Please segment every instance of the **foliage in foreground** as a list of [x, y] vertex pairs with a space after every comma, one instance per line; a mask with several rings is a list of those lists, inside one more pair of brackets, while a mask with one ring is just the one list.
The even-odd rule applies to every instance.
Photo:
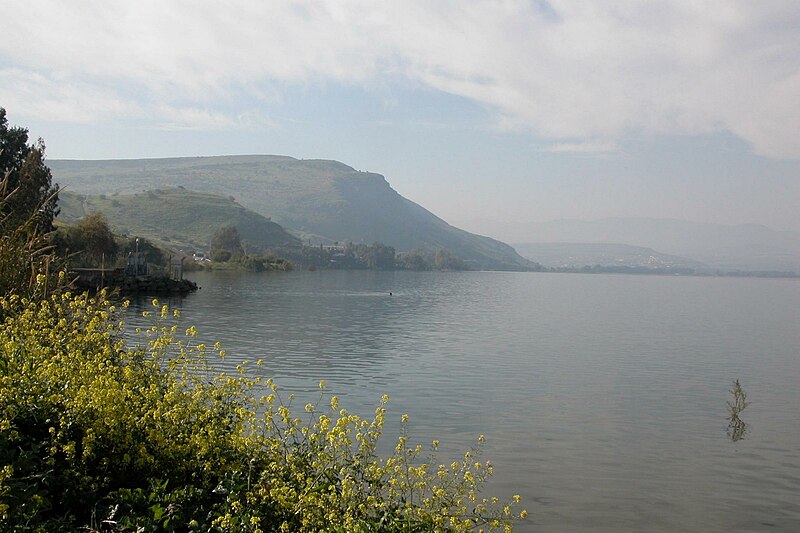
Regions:
[[478, 487], [492, 473], [491, 464], [479, 461], [479, 445], [449, 465], [422, 461], [423, 447], [410, 445], [404, 431], [390, 457], [380, 458], [376, 452], [386, 415], [385, 396], [371, 419], [363, 419], [340, 408], [337, 397], [320, 393], [326, 407], [307, 405], [301, 417], [293, 413], [272, 382], [252, 378], [246, 363], [239, 366], [236, 376], [212, 371], [207, 354], [225, 355], [221, 349], [196, 343], [194, 328], [179, 332], [168, 309], [153, 301], [156, 325], [143, 332], [140, 344], [125, 344], [114, 306], [101, 295], [94, 298], [63, 293], [37, 298], [0, 296], [3, 319], [0, 339], [0, 529], [9, 530], [218, 531], [461, 531], [481, 528], [510, 530], [514, 514], [509, 507], [479, 498]]

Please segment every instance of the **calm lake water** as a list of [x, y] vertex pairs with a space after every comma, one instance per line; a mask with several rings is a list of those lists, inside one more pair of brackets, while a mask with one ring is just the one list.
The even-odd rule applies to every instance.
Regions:
[[[467, 449], [479, 434], [486, 434], [485, 456], [495, 464], [495, 476], [486, 493], [522, 496], [530, 517], [514, 529], [524, 531], [800, 531], [800, 280], [521, 273], [302, 272], [282, 274], [200, 273], [190, 275], [203, 289], [171, 304], [182, 308], [184, 325], [196, 325], [204, 342], [220, 340], [230, 354], [223, 364], [233, 366], [243, 358], [265, 360], [264, 371], [286, 390], [297, 393], [300, 406], [315, 396], [320, 378], [349, 410], [369, 417], [382, 393], [391, 395], [389, 433], [394, 439], [402, 412], [411, 415], [411, 434], [422, 444], [438, 437], [446, 446], [445, 454]], [[726, 434], [729, 389], [738, 378], [752, 403], [740, 416], [749, 426], [744, 439], [734, 443]]]

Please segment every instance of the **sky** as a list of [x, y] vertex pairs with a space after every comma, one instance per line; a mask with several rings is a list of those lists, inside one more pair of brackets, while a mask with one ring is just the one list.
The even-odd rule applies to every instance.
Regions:
[[46, 141], [48, 158], [96, 159], [238, 154], [272, 154], [339, 160], [358, 169], [383, 174], [395, 190], [452, 223], [486, 235], [501, 226], [568, 218], [641, 217], [672, 218], [725, 224], [760, 223], [781, 230], [800, 231], [800, 3], [774, 0], [666, 1], [447, 0], [227, 1], [184, 0], [92, 1], [0, 0], [4, 28], [0, 46], [0, 102], [11, 124], [23, 126]]

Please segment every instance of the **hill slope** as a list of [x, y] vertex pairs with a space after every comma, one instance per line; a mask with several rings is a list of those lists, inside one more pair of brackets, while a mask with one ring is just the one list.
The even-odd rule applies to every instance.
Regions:
[[317, 160], [300, 160], [283, 156], [222, 156], [214, 157], [97, 161], [49, 160], [55, 181], [75, 192], [91, 194], [130, 193], [169, 186], [186, 188], [225, 196], [232, 195], [244, 206], [302, 234], [320, 237], [324, 240], [369, 243], [380, 241], [401, 251], [423, 248], [445, 248], [478, 268], [497, 269], [529, 269], [533, 264], [517, 254], [510, 246], [493, 239], [472, 234], [454, 227], [393, 190], [382, 175], [358, 171], [337, 161]]
[[258, 248], [299, 243], [299, 239], [285, 231], [282, 227], [259, 214], [245, 208], [231, 199], [207, 193], [200, 193], [179, 188], [173, 188], [148, 191], [137, 194], [118, 194], [97, 196], [72, 193], [68, 190], [62, 191], [59, 196], [60, 215], [58, 219], [67, 223], [73, 222], [91, 212], [101, 212], [105, 214], [114, 233], [129, 233], [159, 241], [171, 243], [175, 246], [184, 246], [205, 250], [211, 237], [218, 228], [227, 225], [236, 226], [241, 236], [253, 247]]

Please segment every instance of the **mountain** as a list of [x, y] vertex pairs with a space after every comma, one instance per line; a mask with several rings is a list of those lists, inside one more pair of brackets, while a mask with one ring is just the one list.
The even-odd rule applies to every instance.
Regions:
[[513, 248], [499, 241], [467, 232], [452, 226], [417, 204], [403, 197], [394, 190], [382, 175], [359, 171], [340, 162], [325, 160], [300, 160], [286, 156], [251, 155], [207, 157], [100, 161], [48, 160], [55, 181], [74, 192], [88, 194], [128, 194], [166, 187], [178, 187], [225, 196], [231, 195], [242, 205], [315, 242], [350, 242], [371, 244], [377, 240], [402, 251], [445, 248], [476, 268], [517, 270], [535, 267], [531, 262], [519, 256]]
[[214, 232], [224, 225], [236, 226], [242, 238], [250, 247], [261, 249], [282, 245], [300, 244], [299, 239], [265, 217], [243, 207], [230, 198], [178, 188], [152, 190], [138, 194], [84, 195], [64, 190], [59, 193], [59, 206], [61, 210], [57, 220], [69, 223], [75, 221], [92, 212], [101, 212], [105, 214], [112, 231], [119, 234], [132, 234], [153, 240], [168, 243], [172, 246], [205, 250]]
[[481, 226], [494, 234], [511, 242], [560, 243], [617, 243], [651, 248], [661, 253], [679, 256], [703, 263], [713, 268], [735, 270], [782, 270], [800, 272], [800, 233], [774, 230], [762, 225], [753, 224], [729, 225], [702, 223], [673, 219], [639, 218], [607, 218], [592, 221], [578, 220], [558, 220], [538, 223], [518, 224], [485, 224]]
[[687, 258], [660, 253], [651, 248], [621, 244], [593, 243], [524, 243], [514, 245], [515, 249], [523, 256], [549, 267], [579, 268], [585, 266], [599, 265], [603, 266], [638, 267], [653, 269], [708, 269], [707, 265]]

